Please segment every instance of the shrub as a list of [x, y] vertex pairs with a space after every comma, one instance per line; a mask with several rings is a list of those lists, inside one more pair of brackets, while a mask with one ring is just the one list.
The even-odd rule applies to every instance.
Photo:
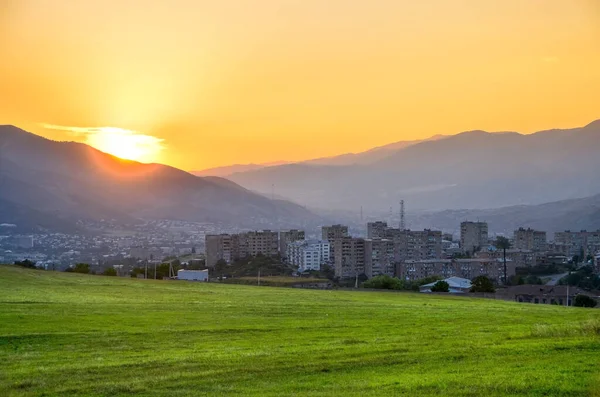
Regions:
[[472, 285], [470, 291], [471, 292], [487, 293], [491, 293], [495, 292], [494, 284], [488, 277], [484, 276], [478, 276], [472, 280]]
[[73, 269], [73, 272], [77, 273], [88, 274], [90, 273], [90, 268], [89, 264], [82, 263], [77, 263]]
[[442, 280], [435, 283], [431, 289], [432, 292], [449, 292], [449, 284], [445, 281]]
[[597, 302], [592, 298], [586, 295], [577, 295], [575, 298], [574, 302], [574, 306], [581, 307], [587, 307], [592, 308], [596, 306]]
[[103, 275], [108, 276], [117, 276], [117, 273], [115, 269], [116, 268], [110, 267], [104, 270]]
[[381, 276], [376, 276], [369, 280], [362, 285], [366, 288], [379, 289], [387, 289], [398, 290], [402, 289], [403, 285], [402, 281], [397, 278], [394, 278], [387, 275], [379, 275]]

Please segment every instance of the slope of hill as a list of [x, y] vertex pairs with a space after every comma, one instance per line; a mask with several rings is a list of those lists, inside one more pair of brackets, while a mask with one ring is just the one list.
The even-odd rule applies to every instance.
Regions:
[[447, 210], [439, 212], [420, 214], [410, 217], [410, 226], [416, 229], [423, 228], [434, 228], [458, 233], [460, 222], [466, 220], [474, 220], [478, 219], [489, 223], [491, 232], [510, 234], [520, 227], [529, 227], [549, 232], [548, 238], [553, 239], [553, 232], [568, 230], [595, 230], [600, 229], [600, 194], [591, 197], [561, 201], [529, 206], [513, 206], [494, 209], [472, 210]]
[[435, 141], [423, 142], [398, 150], [382, 159], [368, 165], [334, 166], [299, 164], [270, 167], [255, 171], [233, 174], [230, 179], [254, 191], [268, 192], [274, 184], [277, 194], [302, 204], [316, 208], [358, 209], [361, 205], [366, 209], [380, 210], [398, 206], [399, 199], [405, 199], [413, 209], [434, 210], [468, 208], [480, 209], [516, 205], [528, 205], [594, 195], [600, 193], [600, 179], [597, 174], [600, 164], [600, 120], [581, 128], [544, 131], [529, 135], [514, 133], [490, 133], [482, 131], [467, 132]]
[[111, 395], [194, 396], [205, 395], [266, 396], [441, 396], [578, 396], [591, 394], [599, 389], [598, 356], [600, 352], [598, 310], [423, 294], [343, 291], [322, 291], [108, 277], [28, 270], [0, 265], [0, 356], [3, 360], [0, 376], [0, 396], [106, 396]]
[[[11, 218], [12, 223], [47, 225], [50, 218], [73, 222], [78, 219], [113, 219], [125, 223], [133, 223], [140, 219], [179, 219], [223, 223], [234, 223], [250, 227], [273, 224], [288, 224], [298, 225], [320, 220], [317, 216], [300, 206], [289, 203], [274, 201], [249, 191], [227, 180], [200, 178], [171, 167], [155, 164], [144, 164], [119, 159], [96, 150], [86, 145], [72, 142], [54, 142], [26, 132], [11, 126], [2, 126], [0, 130], [0, 200], [18, 206], [22, 215], [19, 219]], [[39, 213], [44, 214], [46, 218], [37, 220]]]

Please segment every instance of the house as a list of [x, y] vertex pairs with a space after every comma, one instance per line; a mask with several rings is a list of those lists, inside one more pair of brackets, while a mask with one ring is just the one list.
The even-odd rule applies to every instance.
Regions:
[[200, 281], [208, 281], [209, 276], [208, 269], [202, 270], [188, 270], [180, 269], [177, 273], [177, 280]]
[[[471, 281], [468, 279], [457, 277], [449, 277], [449, 278], [442, 280], [448, 283], [449, 287], [449, 293], [466, 293], [470, 291], [471, 285]], [[420, 292], [430, 293], [432, 288], [438, 281], [431, 283], [427, 284], [420, 287]]]

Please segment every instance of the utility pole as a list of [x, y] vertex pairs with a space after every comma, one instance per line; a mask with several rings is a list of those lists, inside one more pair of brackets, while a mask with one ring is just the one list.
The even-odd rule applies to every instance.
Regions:
[[156, 281], [157, 275], [157, 265], [155, 261], [154, 266], [154, 278]]
[[260, 285], [260, 267], [258, 270], [258, 274], [257, 283], [259, 287]]
[[147, 277], [148, 269], [148, 263], [146, 259], [145, 264], [145, 279], [149, 278]]

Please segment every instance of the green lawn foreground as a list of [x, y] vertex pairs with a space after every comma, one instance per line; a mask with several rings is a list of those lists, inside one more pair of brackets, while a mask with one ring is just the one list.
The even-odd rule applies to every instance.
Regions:
[[564, 396], [600, 395], [600, 310], [512, 303], [500, 301], [402, 293], [326, 291], [183, 282], [139, 280], [27, 270], [10, 266], [0, 266], [0, 396], [188, 396], [211, 395], [311, 396], [440, 395], [489, 396], [499, 395]]

